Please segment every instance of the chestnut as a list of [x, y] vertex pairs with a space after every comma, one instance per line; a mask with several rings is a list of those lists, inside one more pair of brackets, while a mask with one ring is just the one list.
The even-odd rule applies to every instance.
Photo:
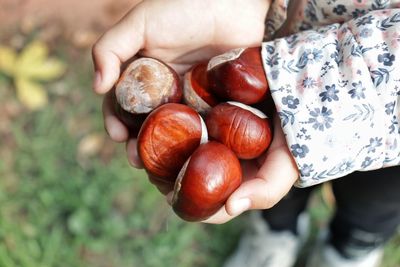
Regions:
[[198, 64], [193, 67], [185, 74], [183, 82], [183, 101], [189, 106], [193, 108], [198, 112], [204, 116], [211, 108], [219, 103], [218, 99], [210, 92], [207, 77], [207, 63], [203, 62]]
[[230, 195], [240, 186], [242, 178], [242, 172], [239, 160], [231, 150], [224, 145], [216, 142], [211, 141], [200, 146], [193, 154], [185, 164], [180, 173], [176, 181], [172, 201], [172, 206], [176, 214], [183, 219], [187, 221], [200, 221], [208, 218], [219, 210], [223, 206]]
[[234, 152], [241, 159], [252, 159], [261, 155], [270, 145], [272, 137], [272, 133], [269, 119], [261, 111], [241, 103], [235, 102], [227, 102], [215, 106], [208, 114], [206, 118], [206, 124], [208, 131], [209, 137], [224, 144]]
[[168, 103], [154, 110], [146, 119], [143, 124], [138, 136], [138, 154], [147, 172], [158, 180], [168, 183], [175, 182], [177, 176], [184, 163], [201, 143], [207, 141], [207, 131], [204, 122], [198, 113], [191, 108], [182, 104]]
[[208, 65], [208, 79], [211, 90], [215, 92], [219, 96], [227, 100], [231, 100], [250, 105], [257, 103], [266, 98], [269, 92], [269, 88], [263, 66], [260, 47], [255, 47], [253, 48], [242, 48], [232, 50], [222, 55], [212, 58]]
[[182, 90], [178, 74], [171, 68], [162, 62], [152, 58], [139, 58], [131, 63], [122, 74], [118, 82], [117, 81], [115, 92], [117, 101], [125, 111], [135, 114], [145, 114], [150, 112], [162, 104], [173, 102], [174, 103], [180, 102], [182, 97]]
[[142, 125], [148, 114], [133, 114], [126, 111], [120, 106], [116, 100], [115, 94], [113, 94], [113, 100], [112, 98], [115, 114], [122, 123], [127, 127], [129, 131], [129, 135], [132, 137], [137, 138], [139, 132]]

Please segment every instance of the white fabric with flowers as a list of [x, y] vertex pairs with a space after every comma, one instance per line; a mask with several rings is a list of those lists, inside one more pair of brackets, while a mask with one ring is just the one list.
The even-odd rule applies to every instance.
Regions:
[[[292, 25], [294, 31], [305, 28], [309, 29], [286, 37], [263, 43], [262, 54], [266, 73], [272, 94], [290, 150], [299, 168], [300, 176], [297, 186], [305, 187], [340, 177], [358, 170], [371, 170], [400, 164], [400, 130], [399, 126], [400, 110], [400, 28], [400, 9], [388, 8], [394, 2], [398, 5], [398, 1], [342, 1], [338, 0], [324, 1], [310, 0], [305, 2], [303, 14], [309, 19]], [[322, 26], [317, 23], [327, 24], [330, 17], [334, 22], [342, 18], [345, 23], [338, 23]], [[324, 9], [317, 3], [324, 2]], [[287, 1], [274, 1], [282, 4]]]

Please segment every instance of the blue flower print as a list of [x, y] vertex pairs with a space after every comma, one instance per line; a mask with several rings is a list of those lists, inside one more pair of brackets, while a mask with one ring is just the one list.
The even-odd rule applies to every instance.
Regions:
[[317, 81], [314, 79], [310, 77], [305, 77], [307, 78], [303, 79], [302, 83], [302, 87], [307, 88], [309, 89], [317, 86]]
[[372, 24], [373, 18], [373, 16], [371, 15], [367, 16], [365, 16], [357, 20], [356, 26], [357, 25], [359, 27], [363, 25]]
[[333, 112], [325, 107], [322, 107], [322, 109], [319, 108], [315, 108], [314, 111], [310, 111], [310, 115], [313, 116], [309, 119], [308, 123], [312, 123], [313, 124], [313, 128], [317, 130], [324, 131], [326, 127], [327, 128], [331, 128], [331, 123], [335, 120], [331, 117], [332, 113]]
[[269, 45], [268, 46], [267, 44], [266, 49], [269, 54], [271, 54], [275, 53], [275, 48], [273, 46]]
[[307, 5], [305, 9], [305, 13], [306, 17], [310, 18], [310, 20], [316, 22], [314, 21], [318, 21], [318, 18], [316, 14], [317, 12], [315, 7], [311, 1], [307, 1]]
[[370, 157], [366, 157], [362, 163], [361, 167], [365, 169], [366, 168], [372, 164], [373, 162], [373, 161]]
[[282, 98], [282, 102], [285, 106], [286, 105], [291, 109], [296, 109], [299, 104], [299, 99], [297, 98], [292, 97], [294, 96], [286, 96], [288, 97], [284, 97]]
[[299, 35], [297, 34], [293, 34], [289, 36], [284, 38], [288, 44], [290, 48], [291, 47], [292, 48], [296, 43], [299, 38]]
[[381, 64], [382, 62], [384, 66], [392, 66], [393, 64], [394, 59], [395, 61], [395, 55], [388, 53], [383, 53], [385, 54], [381, 54], [378, 56], [378, 60]]
[[308, 63], [312, 64], [316, 62], [319, 62], [322, 58], [322, 50], [317, 49], [313, 48], [315, 49], [308, 49], [303, 52], [296, 66], [301, 69], [305, 67]]
[[279, 76], [280, 72], [279, 70], [274, 70], [269, 74], [271, 74], [271, 78], [274, 80], [277, 80]]
[[373, 33], [372, 29], [368, 28], [363, 28], [360, 33], [360, 37], [363, 38], [367, 38], [371, 36], [372, 36], [372, 31]]
[[314, 173], [313, 164], [307, 165], [309, 164], [305, 164], [300, 168], [301, 176], [305, 177], [309, 177], [310, 176], [313, 171]]
[[277, 65], [279, 64], [279, 60], [281, 59], [279, 56], [279, 54], [275, 54], [271, 56], [272, 57], [267, 58], [266, 62], [268, 66], [269, 65], [271, 67], [275, 66], [273, 65]]
[[366, 14], [366, 10], [360, 9], [355, 9], [352, 13], [352, 17], [355, 18], [361, 17], [362, 16]]
[[391, 102], [385, 105], [386, 110], [385, 111], [387, 115], [390, 115], [394, 113], [395, 103], [397, 102]]
[[341, 59], [339, 54], [336, 50], [334, 53], [332, 53], [330, 57], [334, 60], [337, 65], [339, 65], [342, 61], [342, 59]]
[[340, 91], [336, 90], [336, 86], [337, 85], [333, 84], [330, 86], [325, 86], [325, 91], [319, 94], [320, 97], [322, 102], [326, 101], [330, 102], [334, 100], [334, 101], [338, 101], [339, 99], [337, 95], [337, 93]]
[[382, 147], [382, 138], [374, 137], [376, 138], [371, 138], [370, 140], [370, 144], [365, 147], [368, 148], [368, 153], [374, 153], [376, 152], [376, 148], [380, 147], [381, 145]]
[[398, 124], [399, 124], [396, 116], [393, 116], [391, 121], [391, 125], [389, 127], [389, 134], [393, 134], [398, 126]]
[[354, 166], [354, 162], [352, 161], [344, 161], [340, 164], [339, 168], [339, 172], [342, 173], [346, 173], [350, 171]]
[[339, 5], [337, 5], [333, 10], [333, 12], [337, 14], [338, 15], [343, 15], [346, 11], [347, 13], [347, 10], [345, 6], [341, 4]]
[[291, 152], [293, 155], [293, 156], [297, 158], [297, 157], [304, 158], [309, 151], [308, 147], [305, 145], [293, 144], [295, 145], [291, 145]]
[[366, 90], [363, 86], [361, 81], [357, 82], [359, 83], [352, 83], [353, 88], [348, 92], [351, 96], [351, 98], [356, 98], [358, 99], [365, 98], [365, 96], [364, 91]]

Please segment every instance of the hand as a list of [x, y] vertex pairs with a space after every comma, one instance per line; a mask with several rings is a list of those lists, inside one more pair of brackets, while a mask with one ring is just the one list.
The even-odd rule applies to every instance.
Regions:
[[[207, 0], [146, 0], [136, 4], [124, 18], [100, 38], [93, 47], [93, 58], [96, 72], [93, 86], [95, 91], [102, 94], [110, 91], [120, 76], [120, 69], [122, 64], [138, 54], [157, 58], [168, 64], [182, 74], [194, 64], [222, 53], [232, 48], [255, 46], [261, 43], [264, 32], [264, 20], [269, 7], [269, 0], [252, 0], [250, 5], [249, 0], [223, 0], [219, 1]], [[103, 104], [105, 127], [111, 138], [118, 142], [124, 142], [128, 140], [128, 130], [116, 117], [113, 110], [110, 97], [106, 95]], [[128, 159], [133, 166], [140, 167], [141, 163], [138, 159], [136, 149], [136, 140], [132, 139], [127, 142]]]
[[247, 210], [256, 209], [266, 209], [270, 208], [280, 201], [289, 191], [298, 178], [299, 174], [294, 160], [288, 148], [280, 123], [278, 116], [274, 116], [274, 136], [270, 147], [264, 155], [256, 160], [243, 162], [242, 167], [243, 169], [244, 181], [240, 187], [230, 196], [225, 205], [214, 215], [205, 221], [205, 223], [222, 224], [234, 218]]

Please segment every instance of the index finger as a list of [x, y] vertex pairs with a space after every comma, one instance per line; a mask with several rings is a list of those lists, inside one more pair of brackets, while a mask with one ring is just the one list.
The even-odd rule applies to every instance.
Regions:
[[92, 54], [95, 71], [95, 75], [93, 85], [93, 89], [98, 93], [103, 94], [109, 91], [117, 81], [120, 75], [120, 70], [121, 64], [137, 54], [139, 50], [143, 47], [144, 41], [144, 35], [145, 13], [143, 8], [138, 4], [114, 26], [100, 37], [98, 41], [94, 45], [92, 49]]

